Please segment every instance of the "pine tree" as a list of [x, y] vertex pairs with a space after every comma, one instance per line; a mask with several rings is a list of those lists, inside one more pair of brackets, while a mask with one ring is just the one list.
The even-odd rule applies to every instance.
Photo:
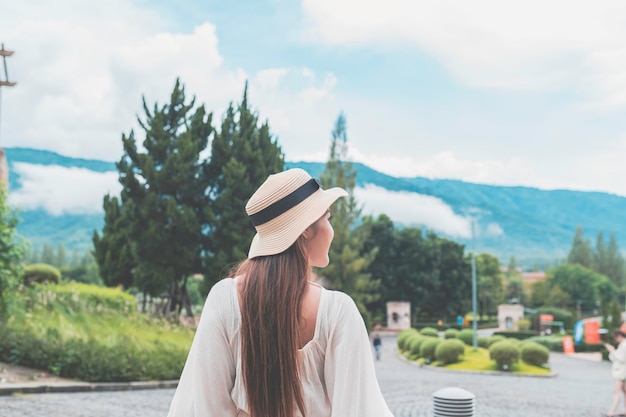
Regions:
[[55, 261], [53, 265], [59, 268], [63, 268], [63, 267], [67, 266], [66, 254], [65, 253], [65, 247], [60, 242], [57, 246], [57, 249], [55, 257]]
[[[130, 216], [122, 214], [123, 207], [120, 203], [117, 197], [113, 197], [106, 195], [103, 202], [103, 206], [105, 214], [105, 223], [102, 232], [102, 237], [95, 231], [93, 237], [94, 251], [94, 255], [99, 268], [100, 276], [105, 285], [110, 286], [114, 286], [121, 285], [125, 288], [130, 288], [133, 284], [133, 269], [137, 265], [132, 252], [131, 245], [128, 234], [130, 223]], [[72, 263], [75, 267], [79, 264], [77, 251], [74, 251], [75, 261], [73, 257]]]
[[[206, 193], [208, 183], [204, 173], [204, 162], [199, 155], [206, 149], [210, 137], [213, 133], [212, 114], [207, 114], [203, 105], [194, 109], [195, 99], [187, 103], [183, 86], [178, 79], [170, 96], [170, 102], [160, 107], [156, 103], [151, 111], [143, 98], [145, 117], [138, 120], [145, 134], [142, 152], [138, 149], [133, 131], [128, 135], [122, 135], [124, 153], [117, 165], [119, 172], [119, 180], [123, 188], [119, 200], [122, 207], [115, 208], [117, 202], [110, 198], [105, 209], [110, 213], [119, 209], [119, 214], [111, 215], [118, 228], [108, 223], [103, 230], [103, 238], [93, 239], [100, 269], [111, 279], [108, 270], [116, 268], [107, 263], [115, 258], [112, 251], [114, 243], [126, 236], [128, 244], [116, 255], [124, 259], [119, 266], [123, 273], [128, 272], [127, 251], [131, 252], [134, 259], [133, 282], [142, 292], [154, 296], [167, 293], [169, 298], [168, 311], [181, 311], [185, 306], [188, 316], [192, 314], [186, 287], [186, 277], [202, 270], [202, 250], [204, 221], [210, 202]], [[125, 225], [125, 232], [118, 229]]]
[[576, 231], [575, 235], [573, 239], [572, 247], [568, 255], [567, 262], [571, 264], [578, 264], [590, 269], [594, 268], [593, 267], [593, 254], [589, 240], [583, 237], [583, 228], [579, 226]]
[[250, 197], [269, 175], [284, 170], [284, 155], [276, 140], [272, 137], [268, 123], [259, 124], [258, 115], [249, 107], [246, 84], [241, 102], [236, 109], [230, 105], [222, 122], [220, 131], [216, 134], [211, 147], [211, 158], [205, 169], [205, 173], [208, 178], [211, 203], [208, 213], [209, 230], [205, 240], [205, 249], [208, 255], [206, 261], [205, 290], [209, 289], [214, 283], [225, 276], [234, 264], [246, 258], [248, 249], [254, 235], [254, 229], [245, 211], [245, 205]]
[[77, 249], [73, 249], [70, 264], [70, 268], [75, 268], [78, 266], [79, 266], [80, 261], [78, 251]]
[[363, 243], [367, 240], [368, 230], [363, 228], [355, 231], [355, 225], [360, 216], [361, 210], [355, 197], [356, 179], [357, 173], [353, 166], [348, 160], [348, 150], [346, 124], [344, 115], [340, 114], [337, 119], [332, 134], [328, 161], [320, 179], [322, 186], [327, 189], [333, 187], [340, 187], [348, 192], [348, 197], [340, 199], [331, 207], [331, 219], [335, 232], [335, 236], [329, 252], [330, 258], [330, 264], [321, 272], [332, 288], [344, 291], [354, 299], [362, 314], [367, 318], [366, 305], [375, 301], [379, 296], [376, 292], [381, 280], [374, 279], [366, 272], [368, 267], [375, 257], [376, 249], [363, 253]]
[[55, 259], [54, 253], [54, 249], [52, 244], [47, 243], [43, 245], [40, 261], [42, 263], [50, 265], [54, 265]]

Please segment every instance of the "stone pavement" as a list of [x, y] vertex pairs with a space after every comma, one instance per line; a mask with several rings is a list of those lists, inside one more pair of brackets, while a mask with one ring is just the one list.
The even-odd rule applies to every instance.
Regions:
[[[462, 388], [476, 394], [476, 417], [576, 417], [599, 416], [608, 409], [612, 398], [612, 381], [610, 375], [610, 363], [585, 360], [560, 354], [551, 353], [551, 365], [557, 376], [548, 378], [504, 375], [491, 375], [463, 372], [454, 372], [420, 367], [409, 363], [395, 354], [395, 337], [386, 335], [383, 339], [383, 359], [375, 364], [382, 391], [395, 417], [432, 417], [432, 394], [441, 388], [453, 386]], [[35, 394], [15, 394], [11, 396], [0, 396], [0, 417], [107, 417], [111, 416], [150, 417], [165, 416], [174, 392], [173, 388], [150, 390]]]

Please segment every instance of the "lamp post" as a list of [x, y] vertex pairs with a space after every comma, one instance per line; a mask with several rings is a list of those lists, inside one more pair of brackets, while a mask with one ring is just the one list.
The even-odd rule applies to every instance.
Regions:
[[475, 351], [477, 348], [477, 295], [476, 272], [475, 249], [475, 221], [473, 218], [471, 222], [472, 246], [472, 299], [473, 333], [473, 347]]

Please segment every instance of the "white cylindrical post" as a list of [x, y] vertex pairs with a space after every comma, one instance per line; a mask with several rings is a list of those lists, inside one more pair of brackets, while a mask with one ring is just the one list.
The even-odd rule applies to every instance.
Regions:
[[461, 417], [473, 417], [475, 414], [475, 395], [472, 393], [463, 389], [455, 387], [448, 387], [436, 391], [433, 395], [433, 417], [446, 417], [450, 416]]

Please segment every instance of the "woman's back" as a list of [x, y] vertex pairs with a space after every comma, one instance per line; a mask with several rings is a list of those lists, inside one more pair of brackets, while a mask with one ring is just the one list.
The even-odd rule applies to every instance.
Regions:
[[[299, 350], [299, 368], [307, 417], [391, 416], [378, 387], [366, 330], [356, 307], [351, 298], [341, 292], [331, 291], [315, 286], [319, 293], [313, 336]], [[241, 417], [249, 415], [241, 361], [240, 329], [241, 321], [239, 299], [236, 282], [232, 279], [224, 279], [215, 285], [209, 294], [187, 362], [205, 366], [186, 366], [168, 416], [234, 416]], [[222, 381], [226, 381], [226, 389], [221, 389]], [[296, 406], [296, 417], [301, 415]]]

